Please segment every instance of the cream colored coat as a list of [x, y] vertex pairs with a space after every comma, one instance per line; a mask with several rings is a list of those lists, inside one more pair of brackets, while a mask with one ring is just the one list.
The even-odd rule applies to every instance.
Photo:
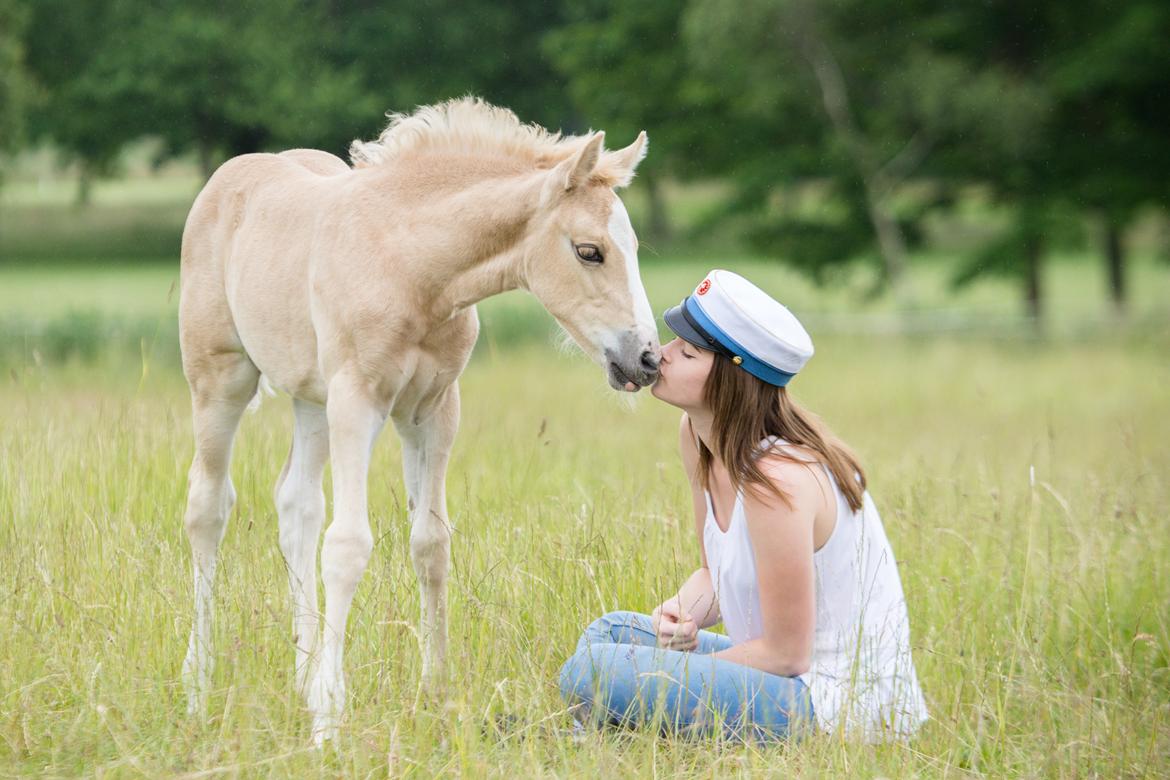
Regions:
[[[317, 742], [335, 735], [346, 700], [342, 658], [349, 607], [372, 550], [365, 489], [372, 445], [388, 417], [400, 433], [412, 524], [410, 548], [422, 595], [423, 682], [433, 694], [443, 689], [447, 648], [446, 597], [450, 536], [445, 495], [446, 466], [459, 419], [458, 379], [479, 333], [475, 302], [515, 287], [530, 290], [590, 357], [605, 369], [611, 386], [633, 391], [654, 381], [660, 354], [655, 325], [637, 270], [637, 240], [615, 188], [628, 184], [647, 147], [644, 133], [627, 149], [606, 153], [603, 133], [561, 138], [475, 99], [462, 99], [396, 116], [377, 141], [352, 145], [353, 167], [325, 152], [306, 150], [238, 156], [218, 169], [198, 196], [187, 219], [182, 246], [180, 328], [183, 365], [192, 393], [196, 451], [190, 471], [185, 523], [194, 556], [195, 618], [183, 673], [191, 712], [204, 711], [210, 682], [211, 591], [219, 544], [235, 495], [229, 476], [231, 445], [241, 414], [255, 395], [261, 376], [293, 398], [295, 420], [292, 450], [276, 487], [281, 547], [287, 564], [294, 609], [297, 680], [312, 711]], [[319, 637], [315, 557], [326, 510], [321, 479], [327, 459], [333, 467], [334, 510], [320, 557], [325, 594], [324, 629]]]

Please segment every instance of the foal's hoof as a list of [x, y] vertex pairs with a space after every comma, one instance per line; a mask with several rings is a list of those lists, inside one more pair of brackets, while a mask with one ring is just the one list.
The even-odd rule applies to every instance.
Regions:
[[314, 725], [312, 735], [313, 742], [316, 748], [323, 749], [327, 743], [336, 741], [339, 731], [338, 726], [330, 721], [323, 721], [319, 723], [317, 718], [314, 718]]
[[309, 709], [312, 714], [312, 736], [315, 745], [320, 748], [327, 742], [337, 738], [341, 721], [345, 698], [344, 680], [327, 680], [322, 674], [316, 674], [309, 685], [308, 698]]
[[425, 676], [420, 681], [415, 705], [426, 708], [441, 708], [447, 703], [447, 692], [445, 676]]
[[187, 715], [193, 718], [206, 719], [207, 714], [210, 683], [210, 675], [206, 666], [200, 667], [190, 656], [185, 660], [182, 672], [182, 678], [187, 700]]

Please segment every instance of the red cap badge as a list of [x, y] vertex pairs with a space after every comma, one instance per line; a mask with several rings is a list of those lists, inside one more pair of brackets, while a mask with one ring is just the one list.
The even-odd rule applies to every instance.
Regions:
[[697, 295], [703, 295], [708, 292], [711, 286], [711, 282], [710, 279], [705, 279], [699, 286], [697, 289]]

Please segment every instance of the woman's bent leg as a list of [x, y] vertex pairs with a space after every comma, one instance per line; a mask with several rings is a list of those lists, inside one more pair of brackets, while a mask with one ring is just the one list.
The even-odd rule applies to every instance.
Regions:
[[697, 638], [697, 645], [693, 652], [697, 654], [713, 654], [729, 648], [733, 646], [732, 640], [728, 636], [705, 630], [699, 630]]
[[582, 648], [595, 644], [621, 644], [655, 646], [657, 641], [651, 616], [631, 611], [612, 611], [592, 622], [582, 634], [578, 642], [576, 651], [580, 652]]
[[643, 725], [657, 722], [669, 730], [708, 735], [719, 722], [730, 736], [780, 739], [812, 721], [812, 707], [807, 688], [798, 678], [782, 677], [706, 655], [665, 650], [645, 646], [597, 643], [578, 650], [561, 669], [561, 692], [569, 703], [579, 703], [592, 719], [616, 724]]

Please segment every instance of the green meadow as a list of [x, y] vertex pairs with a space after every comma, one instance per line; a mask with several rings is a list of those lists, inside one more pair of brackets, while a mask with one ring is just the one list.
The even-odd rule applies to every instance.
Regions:
[[697, 558], [688, 494], [676, 452], [677, 413], [643, 393], [631, 402], [607, 390], [601, 370], [559, 346], [554, 324], [526, 294], [511, 293], [482, 305], [483, 336], [461, 384], [465, 411], [447, 482], [454, 524], [449, 696], [442, 706], [419, 699], [418, 591], [411, 568], [398, 445], [389, 428], [380, 439], [369, 479], [375, 553], [353, 604], [346, 661], [352, 705], [339, 741], [322, 752], [311, 747], [308, 716], [293, 690], [292, 622], [271, 491], [290, 444], [289, 399], [270, 398], [241, 424], [232, 472], [239, 498], [224, 541], [216, 594], [216, 667], [209, 719], [189, 720], [179, 678], [192, 616], [190, 558], [181, 520], [192, 443], [188, 402], [176, 348], [178, 205], [148, 207], [98, 191], [98, 205], [83, 213], [19, 188], [0, 208], [0, 715], [0, 776], [86, 777], [486, 777], [1152, 777], [1167, 774], [1170, 759], [1170, 271], [1150, 256], [1134, 260], [1133, 311], [1125, 322], [1108, 317], [1098, 265], [1079, 253], [1053, 259], [1046, 278], [1051, 316], [1039, 335], [1021, 319], [1014, 286], [991, 280], [952, 294], [945, 261], [915, 258], [913, 312], [865, 295], [872, 282], [862, 272], [822, 291], [771, 261], [706, 245], [642, 249], [644, 278], [655, 310], [677, 302], [714, 266], [753, 277], [807, 320], [819, 351], [792, 390], [859, 452], [897, 556], [910, 610], [915, 659], [933, 718], [910, 744], [860, 745], [825, 736], [779, 746], [687, 742], [640, 732], [590, 732], [572, 739], [555, 678], [583, 626], [608, 609], [650, 610], [694, 568]]

